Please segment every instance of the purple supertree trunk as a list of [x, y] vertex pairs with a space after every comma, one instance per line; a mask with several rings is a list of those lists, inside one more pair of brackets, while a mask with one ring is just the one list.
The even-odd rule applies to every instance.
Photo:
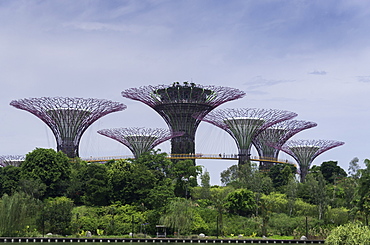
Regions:
[[[269, 127], [262, 131], [252, 140], [253, 144], [256, 148], [260, 158], [271, 159], [277, 159], [280, 150], [271, 146], [271, 144], [277, 146], [281, 146], [294, 135], [304, 130], [317, 126], [317, 124], [313, 122], [304, 121], [300, 120], [286, 120], [275, 124]], [[272, 162], [266, 162], [260, 162], [260, 169], [265, 170], [269, 169], [273, 164]]]
[[[122, 96], [131, 99], [143, 102], [152, 108], [161, 115], [169, 127], [172, 132], [184, 132], [184, 135], [177, 137], [171, 138], [171, 154], [195, 154], [195, 134], [198, 126], [202, 118], [215, 108], [223, 103], [243, 97], [245, 93], [237, 89], [227, 87], [205, 86], [185, 82], [182, 84], [176, 82], [171, 85], [146, 86], [137, 88], [132, 88], [122, 91]], [[195, 113], [198, 116], [194, 117]]]
[[211, 112], [203, 118], [203, 120], [216, 126], [224, 130], [234, 138], [238, 147], [239, 155], [239, 164], [242, 164], [250, 160], [250, 150], [252, 145], [252, 141], [261, 131], [274, 124], [286, 120], [288, 120], [298, 115], [293, 112], [281, 110], [271, 109], [243, 108], [230, 108], [228, 109], [219, 109]]
[[142, 154], [150, 151], [155, 147], [163, 142], [172, 138], [180, 136], [184, 134], [184, 132], [173, 132], [168, 129], [156, 128], [115, 128], [111, 129], [103, 129], [98, 131], [99, 134], [103, 135], [118, 141], [128, 147], [131, 151], [136, 159]]
[[0, 167], [12, 166], [19, 167], [21, 164], [25, 159], [25, 155], [4, 155], [0, 156]]
[[101, 117], [110, 113], [126, 109], [126, 107], [123, 103], [108, 101], [110, 100], [87, 98], [89, 99], [79, 98], [57, 97], [44, 97], [40, 98], [31, 98], [16, 100], [14, 100], [9, 104], [19, 109], [25, 110], [33, 114], [42, 120], [50, 127], [56, 139], [57, 145], [57, 151], [63, 151], [69, 158], [79, 157], [79, 143], [83, 134], [91, 124]]
[[303, 183], [305, 180], [306, 176], [313, 161], [317, 156], [326, 151], [335, 147], [340, 146], [344, 144], [344, 142], [332, 140], [289, 140], [282, 146], [278, 144], [274, 146], [292, 156], [297, 162], [299, 166], [300, 170], [300, 181]]

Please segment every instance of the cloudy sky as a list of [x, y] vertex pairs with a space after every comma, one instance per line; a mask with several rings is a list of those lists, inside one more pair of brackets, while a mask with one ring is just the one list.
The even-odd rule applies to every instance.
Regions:
[[[124, 103], [128, 107], [125, 111], [113, 113], [98, 120], [86, 132], [81, 140], [80, 151], [82, 157], [110, 156], [130, 154], [128, 149], [117, 142], [96, 133], [98, 129], [121, 127], [167, 127], [162, 118], [148, 106], [122, 97], [120, 93], [124, 89], [148, 85], [169, 84], [175, 81], [192, 81], [199, 84], [234, 87], [246, 92], [245, 98], [223, 104], [220, 108], [247, 107], [282, 109], [299, 113], [296, 119], [316, 122], [318, 126], [297, 134], [293, 139], [328, 139], [344, 141], [345, 145], [330, 150], [317, 157], [313, 164], [320, 165], [323, 161], [334, 160], [347, 171], [349, 161], [356, 157], [362, 161], [370, 156], [370, 114], [368, 108], [370, 92], [370, 5], [367, 1], [315, 0], [233, 0], [229, 1], [219, 0], [144, 0], [140, 1], [70, 0], [56, 1], [0, 0], [0, 155], [26, 154], [37, 147], [55, 148], [55, 140], [47, 126], [34, 115], [10, 106], [10, 100], [34, 97], [57, 96], [107, 99]], [[237, 152], [235, 143], [223, 132], [206, 123], [201, 123], [197, 135], [197, 152], [210, 153]], [[219, 172], [237, 162], [201, 160], [196, 163], [202, 165], [211, 173], [213, 183], [217, 185]], [[165, 143], [158, 147], [168, 152], [169, 145]]]

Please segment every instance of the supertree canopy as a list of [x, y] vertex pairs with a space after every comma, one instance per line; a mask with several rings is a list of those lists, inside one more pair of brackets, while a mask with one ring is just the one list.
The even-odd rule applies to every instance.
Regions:
[[[205, 86], [185, 82], [182, 84], [176, 82], [170, 85], [147, 86], [136, 88], [132, 88], [122, 91], [122, 96], [131, 99], [141, 101], [152, 108], [164, 118], [171, 131], [176, 132], [186, 132], [182, 136], [171, 138], [171, 154], [190, 154], [195, 153], [195, 136], [196, 130], [202, 118], [215, 108], [223, 103], [243, 97], [245, 92], [232, 88], [227, 87]], [[194, 117], [195, 113], [198, 116]]]
[[19, 109], [25, 110], [35, 115], [47, 124], [52, 131], [56, 139], [57, 145], [57, 150], [65, 153], [69, 158], [79, 157], [79, 143], [83, 134], [91, 124], [101, 117], [110, 113], [126, 109], [125, 105], [121, 103], [102, 99], [96, 99], [90, 98], [86, 99], [82, 98], [54, 97], [43, 97], [41, 98], [30, 98], [10, 101], [12, 102], [9, 104]]
[[[280, 150], [271, 146], [272, 144], [276, 146], [278, 145], [282, 145], [293, 136], [298, 133], [304, 130], [317, 126], [317, 124], [313, 122], [298, 120], [284, 120], [269, 127], [260, 132], [252, 141], [253, 144], [256, 148], [260, 158], [273, 159], [277, 159]], [[260, 163], [260, 169], [266, 169], [270, 168], [273, 163], [268, 161]]]
[[340, 146], [344, 144], [344, 142], [332, 140], [291, 140], [282, 145], [274, 145], [279, 149], [285, 152], [293, 157], [297, 162], [299, 166], [300, 172], [300, 182], [304, 182], [309, 169], [314, 159], [322, 153], [326, 151], [335, 147]]
[[25, 155], [4, 155], [0, 156], [0, 167], [12, 166], [19, 167], [21, 164], [25, 159]]
[[118, 141], [128, 147], [134, 155], [135, 158], [138, 158], [142, 153], [148, 152], [161, 143], [174, 137], [180, 136], [184, 134], [184, 132], [173, 132], [167, 129], [157, 128], [115, 128], [111, 129], [103, 129], [98, 131], [99, 134], [103, 135]]
[[231, 108], [227, 109], [219, 109], [211, 112], [203, 118], [203, 120], [216, 126], [224, 130], [234, 138], [238, 147], [239, 155], [239, 164], [243, 164], [250, 159], [250, 153], [252, 141], [261, 131], [274, 124], [297, 116], [297, 114], [289, 111], [270, 109], [242, 108]]

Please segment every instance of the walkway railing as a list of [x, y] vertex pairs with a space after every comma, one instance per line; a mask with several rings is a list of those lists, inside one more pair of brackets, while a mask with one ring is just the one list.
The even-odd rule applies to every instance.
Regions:
[[[211, 159], [232, 160], [238, 160], [240, 155], [236, 154], [208, 154], [196, 153], [194, 154], [168, 154], [168, 158], [171, 159]], [[135, 157], [132, 155], [124, 155], [122, 156], [115, 156], [101, 157], [97, 157], [83, 158], [82, 160], [89, 162], [105, 162], [111, 160], [128, 159], [132, 159]], [[251, 156], [250, 159], [252, 161], [266, 162], [281, 163], [292, 163], [285, 159], [268, 158], [268, 157], [261, 158], [257, 156]]]

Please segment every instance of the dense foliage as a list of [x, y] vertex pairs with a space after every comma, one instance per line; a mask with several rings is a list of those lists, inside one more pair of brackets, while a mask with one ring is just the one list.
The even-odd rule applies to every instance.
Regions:
[[[367, 224], [370, 211], [370, 160], [365, 160], [366, 168], [360, 169], [357, 158], [351, 161], [348, 174], [334, 161], [325, 162], [318, 166], [313, 166], [304, 183], [297, 180], [296, 167], [288, 164], [276, 164], [268, 171], [259, 171], [256, 163], [232, 166], [221, 173], [222, 186], [211, 186], [209, 172], [202, 173], [202, 168], [194, 165], [193, 161], [171, 161], [166, 158], [166, 154], [155, 151], [143, 154], [140, 158], [99, 163], [87, 163], [78, 159], [68, 159], [63, 153], [48, 149], [36, 149], [28, 154], [20, 167], [9, 166], [0, 168], [0, 236], [38, 236], [49, 233], [63, 235], [85, 236], [89, 230], [94, 236], [126, 236], [130, 233], [155, 236], [157, 224], [165, 225], [169, 236], [184, 236], [203, 233], [209, 236], [247, 237], [280, 235], [299, 238], [303, 235], [313, 238], [327, 238], [333, 244], [346, 244], [334, 242], [342, 237], [357, 239], [369, 239], [356, 236], [363, 228], [361, 224]], [[359, 223], [349, 225], [354, 219]]]
[[325, 242], [325, 244], [332, 245], [350, 245], [354, 244], [359, 245], [366, 245], [370, 244], [370, 229], [366, 226], [364, 226], [358, 223], [351, 223], [335, 228], [332, 232], [327, 238]]

